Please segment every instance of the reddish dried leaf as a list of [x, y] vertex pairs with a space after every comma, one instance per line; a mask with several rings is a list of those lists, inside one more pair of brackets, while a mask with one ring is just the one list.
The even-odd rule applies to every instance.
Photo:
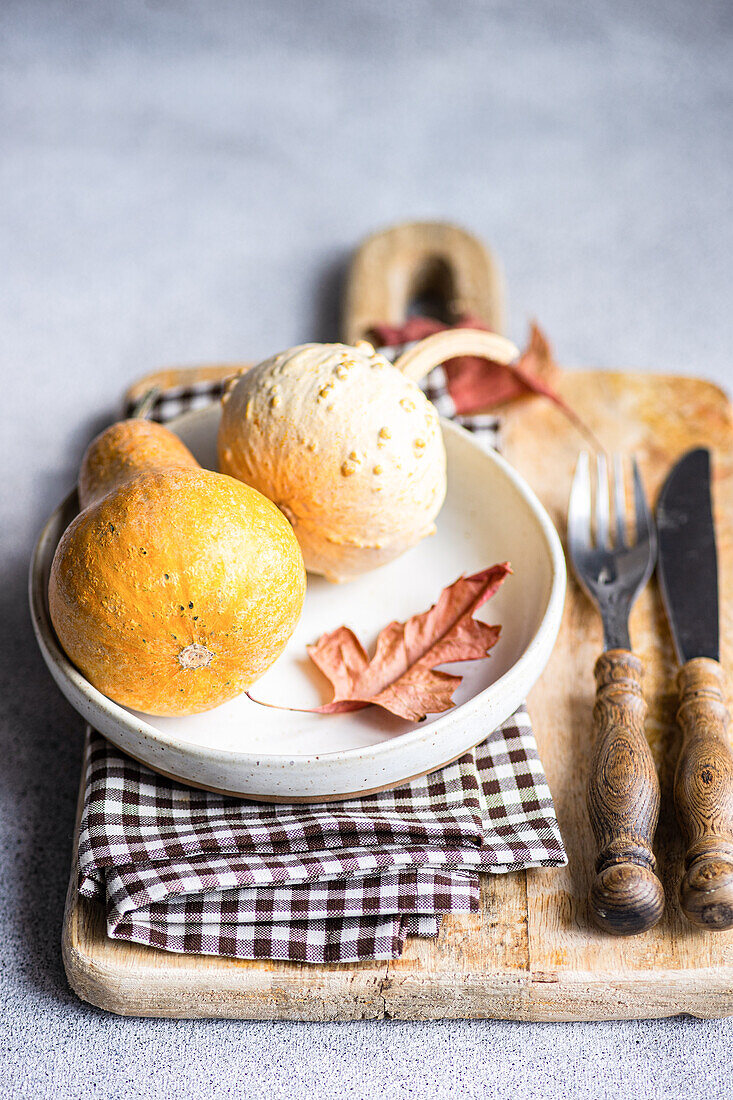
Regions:
[[517, 380], [523, 384], [529, 392], [545, 397], [554, 403], [586, 438], [590, 441], [596, 450], [602, 451], [603, 447], [590, 428], [555, 390], [551, 384], [559, 374], [559, 370], [553, 358], [549, 344], [544, 334], [536, 323], [532, 322], [530, 332], [530, 341], [518, 360], [511, 367]]
[[422, 720], [427, 714], [445, 711], [453, 706], [453, 694], [462, 677], [434, 670], [438, 664], [484, 658], [498, 639], [501, 628], [473, 619], [474, 612], [494, 594], [511, 570], [507, 562], [459, 579], [442, 592], [436, 604], [424, 613], [414, 616], [404, 623], [391, 622], [379, 635], [374, 656], [370, 659], [352, 631], [344, 626], [322, 636], [316, 644], [307, 648], [310, 657], [334, 686], [334, 699], [313, 710], [317, 713], [341, 713], [374, 704], [399, 716], [414, 721]]

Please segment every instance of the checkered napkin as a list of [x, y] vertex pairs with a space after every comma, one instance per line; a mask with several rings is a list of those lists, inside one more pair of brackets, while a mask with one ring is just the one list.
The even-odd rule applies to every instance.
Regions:
[[[96, 732], [89, 731], [85, 796], [80, 830], [78, 877], [80, 894], [105, 903], [109, 937], [146, 944], [170, 951], [319, 963], [398, 958], [408, 935], [437, 936], [442, 914], [477, 912], [479, 905], [479, 871], [502, 872], [564, 864], [567, 859], [527, 711], [522, 708], [456, 763], [392, 791], [326, 805], [273, 805], [248, 802], [196, 790], [162, 777], [118, 751]], [[442, 415], [452, 416], [491, 446], [497, 443], [498, 420], [492, 416], [457, 416], [440, 366], [422, 384]], [[218, 398], [226, 383], [208, 383], [166, 391], [158, 397], [152, 416], [162, 421]], [[391, 358], [404, 348], [389, 348]]]

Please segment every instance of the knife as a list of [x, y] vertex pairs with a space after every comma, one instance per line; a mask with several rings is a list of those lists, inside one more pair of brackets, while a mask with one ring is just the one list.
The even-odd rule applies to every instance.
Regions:
[[676, 812], [687, 843], [685, 871], [680, 888], [680, 904], [689, 921], [710, 931], [733, 928], [733, 755], [727, 733], [730, 718], [724, 701], [724, 673], [719, 661], [719, 623], [717, 558], [710, 486], [710, 451], [701, 447], [684, 454], [672, 469], [660, 493], [656, 513], [658, 533], [658, 573], [662, 597], [681, 668], [678, 674], [679, 706], [677, 717], [684, 738], [675, 774], [674, 791]]

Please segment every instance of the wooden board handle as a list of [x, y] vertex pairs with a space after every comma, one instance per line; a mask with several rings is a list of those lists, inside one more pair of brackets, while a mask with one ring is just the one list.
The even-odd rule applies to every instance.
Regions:
[[597, 691], [593, 715], [594, 743], [587, 792], [589, 816], [599, 850], [595, 866], [596, 874], [590, 893], [590, 907], [596, 921], [603, 930], [618, 935], [632, 935], [648, 930], [660, 919], [664, 906], [664, 890], [656, 874], [656, 862], [652, 847], [660, 806], [660, 789], [654, 762], [644, 732], [644, 725], [647, 709], [642, 692], [642, 663], [636, 656], [622, 648], [602, 653], [595, 666]]
[[342, 339], [348, 344], [370, 337], [372, 327], [379, 323], [400, 324], [407, 319], [410, 306], [423, 299], [429, 299], [432, 306], [427, 311], [448, 323], [454, 323], [466, 315], [474, 316], [485, 323], [493, 332], [502, 333], [504, 324], [503, 282], [497, 261], [487, 247], [473, 235], [452, 224], [440, 222], [416, 222], [400, 224], [377, 232], [363, 241], [355, 253], [349, 266], [345, 288], [342, 319]]
[[685, 862], [685, 871], [680, 888], [680, 904], [690, 922], [709, 930], [724, 930], [733, 927], [733, 756], [727, 734], [730, 717], [725, 704], [723, 669], [718, 662], [707, 658], [697, 658], [684, 665], [678, 676], [680, 695], [678, 719], [683, 735], [683, 743], [677, 766], [674, 785], [676, 810], [688, 847]]

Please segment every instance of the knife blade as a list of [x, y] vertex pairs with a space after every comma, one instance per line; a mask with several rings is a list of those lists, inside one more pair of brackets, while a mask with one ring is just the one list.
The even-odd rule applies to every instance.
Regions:
[[719, 624], [717, 556], [710, 487], [710, 452], [704, 448], [697, 448], [684, 454], [670, 472], [658, 498], [656, 513], [658, 540], [658, 572], [661, 591], [679, 661], [683, 665], [690, 659], [703, 656], [719, 660]]
[[679, 705], [677, 716], [683, 739], [674, 782], [675, 809], [687, 844], [684, 873], [680, 885], [680, 907], [691, 922], [710, 931], [733, 928], [733, 755], [727, 733], [730, 718], [725, 705], [724, 673], [719, 661], [718, 567], [711, 493], [711, 463], [709, 450], [697, 448], [684, 454], [672, 469], [660, 493], [656, 510], [659, 555], [657, 568], [661, 593], [681, 669], [678, 674]]

